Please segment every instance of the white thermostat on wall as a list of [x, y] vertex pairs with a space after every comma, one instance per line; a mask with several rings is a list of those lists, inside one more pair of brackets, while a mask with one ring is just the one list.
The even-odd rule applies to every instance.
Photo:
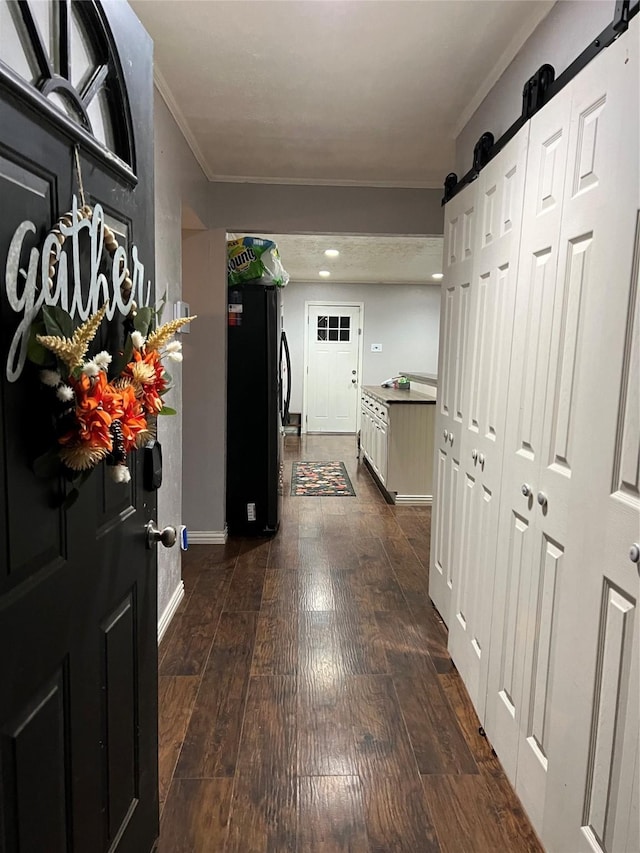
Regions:
[[378, 343], [372, 343], [371, 346], [371, 352], [382, 352], [382, 344]]

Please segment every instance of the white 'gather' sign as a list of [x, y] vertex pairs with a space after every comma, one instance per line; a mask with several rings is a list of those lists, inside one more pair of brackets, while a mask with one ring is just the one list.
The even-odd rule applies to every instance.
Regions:
[[[131, 251], [133, 288], [126, 298], [120, 289], [127, 274], [127, 255], [124, 247], [118, 246], [113, 254], [110, 280], [99, 271], [102, 259], [104, 239], [104, 212], [99, 204], [94, 205], [92, 219], [78, 219], [78, 200], [74, 194], [72, 206], [72, 225], [67, 225], [61, 222], [58, 227], [65, 240], [64, 248], [53, 231], [47, 235], [40, 251], [35, 247], [31, 249], [26, 270], [23, 261], [24, 241], [28, 234], [37, 232], [33, 222], [26, 220], [16, 228], [9, 247], [5, 271], [5, 286], [9, 307], [22, 317], [11, 342], [7, 360], [6, 375], [9, 382], [15, 382], [22, 372], [26, 358], [31, 324], [43, 305], [58, 306], [83, 322], [107, 301], [109, 305], [106, 315], [111, 320], [117, 311], [124, 315], [129, 314], [133, 300], [140, 306], [149, 306], [150, 282], [144, 283], [144, 265], [139, 261], [137, 247], [133, 245]], [[90, 245], [90, 273], [88, 287], [82, 288], [80, 268], [80, 234], [88, 230]], [[56, 260], [52, 287], [49, 275], [49, 260], [54, 254]], [[68, 256], [70, 248], [72, 275], [70, 280]]]

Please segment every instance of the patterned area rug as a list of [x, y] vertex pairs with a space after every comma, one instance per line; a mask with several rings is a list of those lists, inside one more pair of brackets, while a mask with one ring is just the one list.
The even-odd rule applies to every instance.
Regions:
[[296, 496], [355, 496], [355, 492], [343, 462], [338, 461], [322, 462], [305, 462], [293, 462], [291, 486], [291, 495]]

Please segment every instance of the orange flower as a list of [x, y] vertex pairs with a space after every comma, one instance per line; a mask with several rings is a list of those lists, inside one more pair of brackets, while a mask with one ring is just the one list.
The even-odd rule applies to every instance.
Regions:
[[131, 384], [121, 389], [123, 415], [121, 417], [122, 433], [125, 453], [135, 447], [137, 438], [140, 433], [147, 431], [147, 424], [141, 403], [136, 397], [134, 388]]
[[103, 448], [108, 451], [112, 450], [111, 424], [114, 419], [123, 417], [122, 395], [108, 383], [106, 373], [102, 370], [94, 380], [82, 373], [79, 379], [70, 378], [70, 383], [74, 389], [76, 401], [75, 414], [77, 424], [71, 431], [60, 437], [59, 442], [63, 445], [74, 445], [85, 443], [90, 446]]
[[165, 375], [165, 369], [160, 359], [159, 351], [152, 350], [144, 355], [139, 350], [134, 350], [133, 356], [134, 360], [127, 365], [123, 374], [131, 377], [136, 387], [137, 395], [141, 402], [146, 413], [153, 415], [159, 413], [164, 405], [160, 395], [166, 390], [167, 386]]

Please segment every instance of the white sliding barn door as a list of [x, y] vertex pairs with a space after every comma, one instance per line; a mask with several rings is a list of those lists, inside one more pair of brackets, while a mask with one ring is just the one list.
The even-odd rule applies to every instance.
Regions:
[[638, 112], [638, 59], [639, 25], [636, 17], [628, 33], [596, 59], [574, 81], [571, 129], [561, 244], [561, 276], [569, 279], [577, 268], [584, 283], [577, 309], [582, 320], [577, 331], [580, 359], [552, 401], [559, 414], [570, 387], [578, 388], [572, 417], [559, 422], [541, 487], [555, 500], [555, 485], [548, 481], [550, 469], [555, 468], [568, 479], [566, 464], [576, 459], [571, 472], [572, 504], [567, 536], [567, 558], [558, 578], [555, 660], [551, 678], [553, 709], [548, 735], [550, 758], [543, 835], [551, 851], [630, 853], [640, 850], [638, 803], [639, 670], [640, 622], [638, 616], [639, 574], [630, 549], [640, 541], [640, 327], [638, 283], [640, 256], [640, 194]]
[[566, 501], [557, 497], [571, 476], [572, 455], [560, 469], [554, 463], [549, 476], [557, 480], [543, 487], [553, 493], [544, 511], [536, 498], [543, 489], [542, 472], [555, 456], [551, 444], [558, 432], [558, 423], [569, 423], [573, 405], [572, 385], [562, 384], [575, 367], [581, 279], [557, 274], [572, 94], [568, 87], [531, 120], [511, 367], [496, 572], [485, 729], [535, 825], [539, 827], [543, 812], [547, 761], [546, 724], [549, 707], [548, 682], [556, 580], [566, 546]]
[[468, 332], [470, 312], [470, 299], [477, 234], [476, 222], [477, 214], [478, 181], [462, 190], [445, 208], [444, 278], [442, 286], [440, 325], [439, 374], [435, 435], [434, 466], [435, 489], [430, 562], [429, 591], [431, 598], [446, 624], [450, 623], [451, 590], [454, 586], [457, 562], [458, 533], [456, 523], [458, 485], [460, 465], [460, 442], [464, 413], [463, 409], [464, 381], [468, 351]]
[[449, 651], [463, 679], [480, 719], [484, 717], [492, 607], [508, 384], [526, 163], [529, 128], [527, 124], [488, 165], [479, 176], [478, 217], [479, 240], [475, 255], [471, 289], [471, 308], [469, 332], [469, 353], [463, 399], [463, 423], [460, 446], [460, 469], [456, 499], [458, 514], [456, 528], [459, 543], [456, 562], [457, 576], [452, 592], [453, 599], [449, 627]]

